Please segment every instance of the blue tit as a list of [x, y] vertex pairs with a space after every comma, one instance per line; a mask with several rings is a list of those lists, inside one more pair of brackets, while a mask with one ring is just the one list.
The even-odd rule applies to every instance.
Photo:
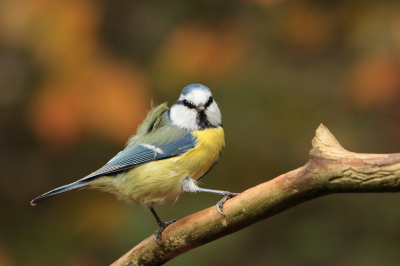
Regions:
[[200, 188], [197, 183], [217, 162], [225, 143], [220, 111], [210, 91], [206, 86], [199, 84], [191, 84], [184, 88], [177, 102], [169, 108], [165, 103], [153, 108], [138, 128], [136, 134], [129, 139], [125, 149], [119, 153], [100, 169], [73, 183], [57, 188], [38, 197], [31, 201], [32, 206], [56, 195], [80, 189], [86, 188], [109, 192], [126, 201], [147, 206], [155, 217], [159, 227], [154, 235], [157, 245], [162, 232], [167, 226], [176, 221], [163, 222], [156, 213], [153, 206], [175, 198], [183, 192], [207, 192], [222, 195], [223, 199], [218, 202], [216, 207], [218, 212], [223, 215], [221, 208], [226, 200], [239, 194], [230, 192]]

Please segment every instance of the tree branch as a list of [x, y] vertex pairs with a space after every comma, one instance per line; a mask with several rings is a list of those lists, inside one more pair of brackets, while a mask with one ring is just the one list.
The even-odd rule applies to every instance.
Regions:
[[264, 219], [304, 202], [324, 195], [336, 193], [381, 192], [400, 192], [400, 154], [363, 154], [350, 152], [344, 149], [326, 127], [321, 124], [317, 130], [316, 135], [312, 142], [313, 146], [308, 163], [304, 166], [249, 189], [224, 204], [223, 211], [226, 216], [222, 216], [212, 207], [186, 217], [167, 227], [162, 234], [163, 247], [159, 247], [155, 242], [153, 236], [147, 238], [115, 262], [111, 266], [160, 265], [192, 249], [233, 233]]

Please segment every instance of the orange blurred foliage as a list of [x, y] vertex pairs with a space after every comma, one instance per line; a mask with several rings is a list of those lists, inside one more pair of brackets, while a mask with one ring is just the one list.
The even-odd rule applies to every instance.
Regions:
[[400, 65], [394, 54], [389, 53], [373, 51], [362, 60], [352, 67], [346, 80], [346, 84], [350, 91], [351, 97], [357, 106], [361, 108], [368, 108], [374, 106], [384, 106], [398, 99], [400, 90]]
[[[4, 18], [0, 19], [0, 29], [9, 29], [1, 34], [8, 43], [27, 48], [32, 56], [33, 61], [43, 69], [43, 80], [39, 87], [39, 92], [35, 94], [28, 112], [34, 132], [40, 141], [59, 147], [67, 147], [71, 144], [77, 142], [85, 133], [105, 136], [114, 141], [125, 142], [128, 136], [132, 134], [137, 126], [145, 115], [144, 111], [149, 104], [149, 100], [145, 78], [141, 71], [110, 56], [102, 47], [98, 37], [99, 26], [102, 19], [102, 7], [97, 1], [60, 0], [47, 0], [31, 1], [21, 0], [19, 1], [8, 1], [4, 6]], [[16, 16], [8, 14], [20, 14]]]
[[92, 266], [103, 265], [98, 260], [89, 256], [81, 256], [73, 258], [65, 265], [68, 266]]
[[142, 74], [134, 68], [110, 62], [98, 63], [87, 66], [73, 76], [66, 76], [47, 83], [35, 97], [29, 110], [34, 132], [38, 139], [53, 146], [66, 147], [78, 141], [85, 133], [103, 136], [117, 142], [124, 143], [130, 135], [134, 133], [137, 126], [142, 120], [145, 115], [145, 111], [150, 102], [148, 96], [145, 92], [147, 88]]
[[246, 0], [246, 2], [257, 4], [268, 6], [269, 5], [274, 4], [285, 1], [287, 0]]
[[98, 2], [94, 1], [64, 0], [40, 0], [36, 1], [22, 0], [6, 1], [2, 8], [0, 23], [2, 42], [30, 49], [35, 59], [39, 62], [44, 64], [55, 63], [66, 63], [70, 62], [79, 63], [73, 59], [81, 59], [91, 55], [95, 52], [98, 44], [97, 37], [98, 28], [102, 19], [102, 9]]
[[98, 197], [94, 198], [86, 198], [85, 204], [79, 204], [79, 207], [74, 208], [74, 212], [72, 221], [73, 229], [72, 231], [79, 236], [94, 240], [100, 242], [108, 240], [106, 239], [111, 239], [120, 233], [125, 221], [131, 216], [134, 211], [127, 212], [122, 203], [116, 200], [109, 200], [109, 198], [103, 197]]
[[11, 266], [15, 265], [13, 261], [5, 248], [0, 244], [0, 265], [3, 266]]
[[82, 133], [83, 127], [82, 113], [80, 100], [81, 98], [73, 91], [68, 89], [67, 85], [63, 83], [59, 83], [54, 86], [50, 85], [45, 89], [44, 89], [37, 95], [36, 95], [29, 112], [32, 125], [35, 135], [43, 142], [48, 142], [53, 145], [61, 146], [66, 146], [77, 140]]
[[170, 35], [155, 62], [158, 84], [164, 88], [173, 88], [181, 84], [186, 84], [196, 82], [201, 82], [221, 79], [240, 62], [246, 51], [247, 45], [234, 23], [226, 21], [217, 27], [209, 28], [198, 22], [189, 22], [179, 27]]
[[327, 48], [328, 46], [333, 44], [333, 38], [335, 37], [336, 29], [336, 22], [334, 13], [327, 10], [317, 4], [304, 1], [296, 1], [288, 8], [281, 24], [282, 28], [281, 33], [281, 37], [284, 43], [290, 48], [296, 50], [300, 50], [303, 52], [315, 53]]

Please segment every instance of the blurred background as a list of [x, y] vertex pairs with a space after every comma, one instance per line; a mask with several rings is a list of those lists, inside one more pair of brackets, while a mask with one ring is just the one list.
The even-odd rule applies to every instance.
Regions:
[[[239, 192], [306, 164], [316, 128], [323, 122], [345, 148], [354, 152], [377, 153], [400, 153], [400, 1], [318, 0], [164, 1], [58, 0], [0, 0], [0, 266], [43, 266], [49, 265], [86, 266], [109, 265], [158, 228], [149, 210], [116, 200], [113, 195], [86, 190], [64, 195], [34, 207], [28, 203], [38, 195], [81, 178], [102, 166], [118, 152], [154, 103], [175, 103], [184, 85], [200, 83], [210, 87], [222, 111], [227, 146], [218, 164], [202, 181], [202, 187]], [[189, 252], [171, 261], [171, 265], [400, 265], [400, 194], [344, 194], [327, 196], [298, 206], [239, 232]], [[176, 201], [155, 208], [163, 220], [179, 219], [215, 204], [220, 198], [213, 195], [185, 193]]]

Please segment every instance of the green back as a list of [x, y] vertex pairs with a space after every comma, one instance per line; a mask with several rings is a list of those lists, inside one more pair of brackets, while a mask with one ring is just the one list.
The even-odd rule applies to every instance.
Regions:
[[127, 143], [127, 147], [137, 145], [143, 143], [155, 144], [160, 145], [171, 142], [184, 136], [189, 132], [173, 125], [168, 117], [167, 113], [168, 109], [167, 103], [163, 103], [153, 108], [149, 112], [143, 122], [138, 127], [135, 135], [130, 138]]

